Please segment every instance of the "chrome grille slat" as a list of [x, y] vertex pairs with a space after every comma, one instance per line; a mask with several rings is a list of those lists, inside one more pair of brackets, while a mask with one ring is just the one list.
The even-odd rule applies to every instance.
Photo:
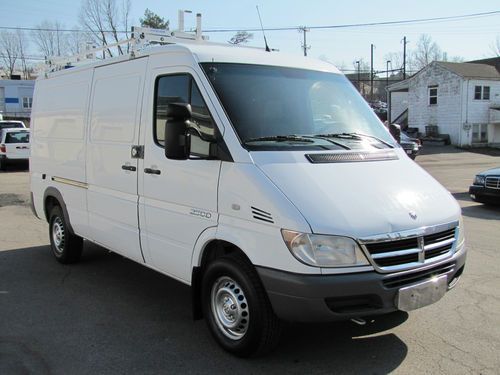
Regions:
[[412, 249], [404, 250], [387, 252], [381, 253], [372, 254], [372, 259], [380, 259], [398, 256], [408, 255], [411, 254], [415, 254], [421, 251], [422, 250], [418, 248], [414, 248]]
[[437, 248], [444, 247], [447, 245], [452, 244], [455, 240], [454, 238], [450, 238], [443, 241], [438, 242], [430, 244], [431, 245], [425, 245], [424, 248], [425, 251], [429, 251]]

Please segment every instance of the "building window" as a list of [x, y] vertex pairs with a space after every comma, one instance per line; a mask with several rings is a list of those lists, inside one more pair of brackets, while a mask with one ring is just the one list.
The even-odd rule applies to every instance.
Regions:
[[23, 108], [26, 109], [30, 109], [32, 108], [32, 104], [33, 98], [31, 97], [23, 97]]
[[475, 100], [489, 100], [490, 98], [490, 86], [475, 86], [474, 97]]
[[437, 105], [438, 86], [430, 86], [429, 89], [429, 105]]
[[483, 86], [483, 100], [489, 100], [490, 98], [490, 86]]

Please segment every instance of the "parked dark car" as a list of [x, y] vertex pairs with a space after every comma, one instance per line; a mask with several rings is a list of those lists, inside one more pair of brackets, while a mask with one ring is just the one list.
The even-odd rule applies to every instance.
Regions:
[[421, 146], [421, 144], [419, 140], [414, 138], [411, 138], [403, 132], [401, 132], [400, 137], [400, 144], [403, 148], [409, 157], [414, 160], [418, 154], [420, 150]]
[[476, 175], [473, 181], [473, 185], [471, 185], [469, 189], [469, 193], [471, 197], [474, 201], [483, 203], [488, 204], [500, 204], [500, 168], [494, 168], [482, 172]]

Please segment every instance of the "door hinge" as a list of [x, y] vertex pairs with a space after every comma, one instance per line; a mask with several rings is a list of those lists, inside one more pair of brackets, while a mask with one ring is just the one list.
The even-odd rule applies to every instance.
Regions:
[[144, 146], [137, 145], [133, 145], [131, 149], [131, 157], [134, 159], [143, 159], [144, 157]]

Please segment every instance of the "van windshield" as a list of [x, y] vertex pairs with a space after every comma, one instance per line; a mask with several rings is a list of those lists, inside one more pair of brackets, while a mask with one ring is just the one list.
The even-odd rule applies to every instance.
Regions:
[[244, 147], [250, 150], [329, 149], [367, 149], [395, 147], [395, 142], [378, 118], [352, 85], [343, 75], [325, 72], [291, 68], [244, 64], [222, 63], [203, 63], [202, 66], [232, 123]]

